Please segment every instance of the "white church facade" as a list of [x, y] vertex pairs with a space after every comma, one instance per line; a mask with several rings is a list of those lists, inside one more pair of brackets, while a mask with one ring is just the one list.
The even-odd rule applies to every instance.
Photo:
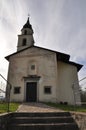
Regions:
[[78, 76], [78, 72], [82, 67], [83, 66], [77, 63], [73, 62], [72, 62], [68, 59], [70, 59], [70, 55], [66, 54], [56, 51], [40, 47], [34, 45], [33, 32], [33, 30], [28, 18], [27, 22], [26, 23], [23, 27], [21, 31], [21, 35], [18, 35], [18, 41], [17, 52], [5, 57], [9, 62], [8, 76], [8, 80], [11, 84], [12, 85], [10, 97], [10, 100], [16, 102], [50, 102], [67, 103], [72, 105], [76, 103], [76, 104], [80, 104], [81, 103], [79, 89]]

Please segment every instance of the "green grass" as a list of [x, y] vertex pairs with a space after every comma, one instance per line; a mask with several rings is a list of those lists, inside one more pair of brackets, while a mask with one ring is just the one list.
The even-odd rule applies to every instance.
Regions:
[[[18, 103], [10, 103], [9, 108], [9, 112], [13, 112], [17, 110], [17, 109], [20, 104]], [[7, 112], [8, 108], [8, 104], [6, 103], [0, 103], [0, 113], [4, 113]]]
[[82, 112], [86, 112], [86, 106], [78, 106], [66, 105], [62, 104], [52, 103], [48, 102], [50, 103], [45, 103], [49, 106], [51, 106], [56, 108], [59, 109], [66, 111], [71, 111]]
[[[60, 104], [54, 103], [49, 103], [51, 102], [47, 103], [44, 104], [48, 104], [46, 105], [54, 107], [56, 108], [59, 109], [66, 111], [71, 111], [82, 112], [86, 112], [86, 106], [74, 106], [76, 107], [69, 105]], [[8, 104], [6, 103], [0, 103], [0, 113], [4, 113], [7, 112]], [[9, 110], [11, 112], [12, 112], [16, 111], [18, 107], [20, 104], [18, 103], [10, 103]]]

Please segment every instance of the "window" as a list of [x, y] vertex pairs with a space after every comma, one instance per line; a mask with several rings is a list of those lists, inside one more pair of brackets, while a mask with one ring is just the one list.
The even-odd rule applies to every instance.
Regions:
[[22, 44], [22, 46], [26, 46], [26, 39], [24, 37]]
[[25, 36], [27, 34], [27, 30], [25, 30], [24, 32]]
[[44, 93], [47, 94], [51, 94], [51, 86], [45, 86], [44, 89]]
[[35, 70], [35, 65], [31, 65], [31, 70]]
[[20, 92], [20, 87], [14, 87], [14, 94], [19, 94]]

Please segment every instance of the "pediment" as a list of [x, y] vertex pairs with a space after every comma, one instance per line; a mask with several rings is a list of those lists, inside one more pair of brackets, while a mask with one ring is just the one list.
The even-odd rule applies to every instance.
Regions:
[[6, 57], [6, 59], [10, 60], [8, 59], [11, 57], [21, 57], [28, 56], [26, 57], [33, 56], [41, 56], [51, 54], [55, 54], [55, 52], [45, 49], [38, 47], [33, 46], [33, 47], [28, 48], [21, 51], [15, 53]]

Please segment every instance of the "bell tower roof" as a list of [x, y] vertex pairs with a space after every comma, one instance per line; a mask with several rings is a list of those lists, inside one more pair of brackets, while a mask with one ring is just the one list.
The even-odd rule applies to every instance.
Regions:
[[27, 21], [23, 27], [23, 29], [26, 28], [32, 29], [32, 25], [30, 24], [29, 17], [28, 17]]

